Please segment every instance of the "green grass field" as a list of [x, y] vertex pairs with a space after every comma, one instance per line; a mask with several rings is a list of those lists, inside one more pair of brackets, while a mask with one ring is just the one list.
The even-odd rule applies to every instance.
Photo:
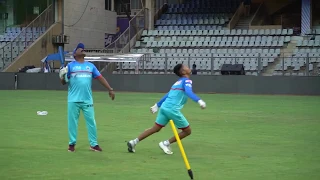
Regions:
[[[82, 115], [80, 120], [77, 148], [75, 153], [67, 152], [68, 141], [67, 126], [66, 91], [0, 91], [1, 106], [0, 133], [1, 140], [0, 149], [0, 180], [12, 179], [23, 180], [75, 179], [80, 180], [95, 179], [138, 180], [178, 180], [189, 179], [177, 145], [173, 144], [174, 156], [165, 155], [158, 147], [158, 142], [167, 139], [173, 134], [169, 126], [159, 133], [139, 143], [135, 154], [127, 153], [126, 141], [136, 137], [140, 132], [154, 124], [155, 116], [149, 112], [149, 107], [161, 98], [163, 94], [131, 93], [117, 93], [115, 102], [111, 102], [106, 93], [98, 92], [94, 93], [99, 142], [104, 151], [101, 153], [89, 151], [86, 127]], [[190, 100], [182, 111], [190, 122], [194, 133], [182, 142], [197, 180], [320, 180], [320, 97], [296, 96], [263, 96], [199, 94], [207, 103], [207, 110], [201, 110], [198, 105]], [[50, 113], [46, 116], [36, 116], [37, 110], [46, 110]]]

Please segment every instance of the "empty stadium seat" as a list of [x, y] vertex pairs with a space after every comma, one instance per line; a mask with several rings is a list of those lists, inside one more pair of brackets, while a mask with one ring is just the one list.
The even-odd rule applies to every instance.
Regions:
[[[153, 52], [154, 48], [159, 49], [158, 53], [162, 54], [164, 53], [169, 64], [175, 60], [184, 57], [190, 59], [196, 59], [195, 63], [200, 70], [208, 71], [212, 69], [215, 71], [219, 71], [221, 67], [225, 62], [232, 63], [243, 63], [247, 71], [255, 73], [250, 73], [255, 75], [258, 68], [257, 58], [251, 57], [258, 53], [261, 57], [262, 69], [267, 67], [271, 63], [279, 56], [281, 47], [286, 43], [291, 42], [290, 30], [279, 30], [275, 29], [263, 30], [234, 30], [151, 30], [143, 32], [143, 41], [138, 45], [139, 49], [134, 52], [151, 52], [147, 50], [151, 48]], [[202, 65], [200, 62], [209, 57], [214, 59], [211, 68], [210, 65]], [[169, 69], [173, 67], [173, 65], [168, 66], [161, 66], [161, 70], [166, 68]], [[185, 59], [180, 62], [186, 63], [190, 65], [188, 60]], [[159, 61], [158, 59], [154, 59], [155, 63]], [[156, 53], [154, 57], [158, 57]], [[216, 56], [220, 58], [212, 58]], [[206, 57], [204, 58], [198, 58], [199, 57]]]

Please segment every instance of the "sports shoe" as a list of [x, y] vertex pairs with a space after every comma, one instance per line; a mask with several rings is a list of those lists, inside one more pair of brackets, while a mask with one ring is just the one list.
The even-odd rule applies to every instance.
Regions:
[[163, 143], [165, 142], [160, 142], [159, 145], [159, 147], [163, 150], [165, 154], [172, 155], [173, 153], [171, 150], [171, 149], [170, 145], [167, 146]]
[[71, 152], [75, 152], [75, 145], [69, 145], [68, 151]]
[[103, 150], [98, 146], [100, 145], [97, 145], [93, 147], [91, 146], [90, 145], [90, 150], [97, 152], [101, 152]]
[[133, 140], [131, 140], [127, 143], [128, 151], [129, 152], [134, 153], [135, 151], [135, 145], [136, 145]]

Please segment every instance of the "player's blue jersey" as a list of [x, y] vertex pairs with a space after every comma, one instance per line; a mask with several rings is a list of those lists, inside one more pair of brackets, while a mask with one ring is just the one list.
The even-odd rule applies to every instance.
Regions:
[[92, 92], [91, 85], [92, 87], [92, 79], [100, 77], [101, 75], [100, 73], [95, 66], [95, 65], [90, 62], [86, 62], [80, 63], [76, 61], [75, 61], [68, 63], [68, 69], [67, 78], [69, 79], [68, 86], [68, 102], [76, 102], [93, 103]]
[[174, 110], [181, 110], [186, 103], [189, 96], [193, 101], [197, 102], [197, 101], [201, 99], [195, 95], [192, 91], [192, 80], [191, 80], [187, 78], [183, 77], [184, 78], [180, 78], [177, 82], [175, 82], [168, 93], [157, 103], [158, 107], [162, 106], [161, 107]]

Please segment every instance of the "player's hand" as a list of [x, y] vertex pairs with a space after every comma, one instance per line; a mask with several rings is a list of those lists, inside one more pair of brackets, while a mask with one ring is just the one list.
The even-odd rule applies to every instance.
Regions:
[[115, 99], [115, 95], [113, 90], [112, 90], [110, 91], [109, 92], [109, 96], [113, 101]]
[[68, 67], [64, 67], [60, 69], [59, 74], [60, 79], [64, 79], [65, 73], [66, 75], [68, 71]]
[[156, 103], [154, 106], [150, 107], [151, 114], [152, 112], [153, 114], [157, 112], [158, 111], [158, 107]]
[[201, 109], [205, 109], [206, 108], [206, 104], [203, 100], [199, 100], [198, 103], [200, 105]]

